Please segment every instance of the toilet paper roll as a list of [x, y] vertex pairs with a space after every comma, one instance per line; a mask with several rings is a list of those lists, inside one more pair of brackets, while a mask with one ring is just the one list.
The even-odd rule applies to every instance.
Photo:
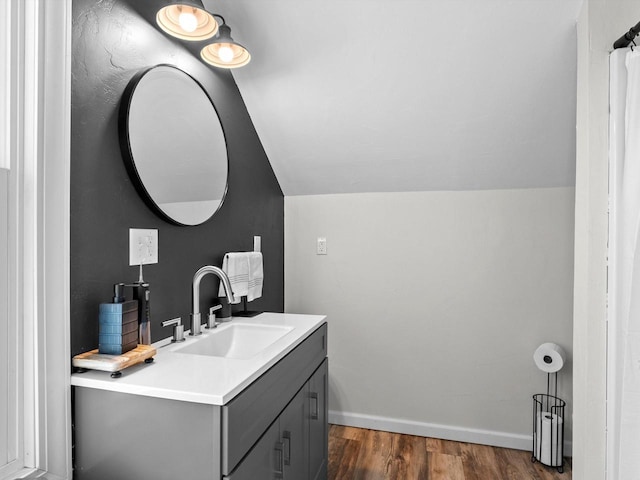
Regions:
[[534, 452], [536, 459], [543, 464], [553, 467], [560, 467], [563, 463], [562, 452], [560, 448], [562, 440], [562, 430], [563, 418], [557, 415], [546, 412], [539, 412], [537, 422], [535, 451]]
[[553, 343], [544, 343], [538, 347], [534, 353], [534, 361], [537, 367], [544, 372], [549, 373], [553, 373], [559, 371], [563, 366], [566, 359], [566, 355], [563, 348]]

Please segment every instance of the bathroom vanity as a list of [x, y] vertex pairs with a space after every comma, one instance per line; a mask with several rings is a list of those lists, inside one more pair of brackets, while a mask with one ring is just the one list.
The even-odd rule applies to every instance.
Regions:
[[327, 366], [327, 327], [324, 316], [264, 313], [256, 317], [233, 320], [196, 338], [187, 336], [187, 341], [160, 347], [153, 363], [124, 370], [121, 378], [113, 379], [105, 372], [92, 371], [72, 374], [71, 383], [74, 387], [74, 478], [81, 480], [141, 480], [150, 479], [265, 480], [269, 479], [312, 480], [326, 479], [328, 439], [327, 406], [328, 371]]

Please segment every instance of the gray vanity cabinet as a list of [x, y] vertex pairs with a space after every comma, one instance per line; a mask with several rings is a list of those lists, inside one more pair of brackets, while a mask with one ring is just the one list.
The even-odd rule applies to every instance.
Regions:
[[301, 343], [225, 405], [211, 405], [84, 387], [74, 387], [74, 480], [173, 480], [177, 478], [188, 480], [326, 480], [328, 439], [327, 410], [327, 324], [322, 324]]

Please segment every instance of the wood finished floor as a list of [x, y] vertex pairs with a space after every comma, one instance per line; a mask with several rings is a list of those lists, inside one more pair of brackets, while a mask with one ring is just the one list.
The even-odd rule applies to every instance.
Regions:
[[564, 473], [560, 474], [556, 469], [545, 467], [538, 463], [531, 463], [531, 452], [464, 443], [384, 432], [379, 431], [331, 425], [329, 435], [329, 480], [532, 480], [570, 480], [572, 476], [570, 462], [565, 462]]

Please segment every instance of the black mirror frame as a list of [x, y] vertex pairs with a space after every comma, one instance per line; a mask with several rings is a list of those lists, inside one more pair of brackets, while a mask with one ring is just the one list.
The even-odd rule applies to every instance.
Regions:
[[[201, 225], [209, 221], [221, 208], [226, 198], [229, 182], [229, 162], [227, 138], [222, 121], [213, 101], [203, 85], [191, 75], [178, 67], [170, 64], [158, 64], [142, 70], [134, 75], [128, 83], [121, 97], [118, 118], [118, 133], [121, 152], [127, 172], [132, 180], [137, 191], [150, 209], [164, 220], [175, 225], [188, 227]], [[148, 191], [136, 166], [131, 146], [129, 132], [129, 115], [131, 104], [135, 90], [142, 78], [148, 73], [157, 67], [168, 67], [173, 68], [183, 73], [193, 80], [202, 90], [209, 100], [217, 116], [220, 123], [227, 153], [227, 177], [223, 194], [219, 204], [215, 211], [205, 220], [198, 224], [184, 224], [170, 216], [158, 205]]]

